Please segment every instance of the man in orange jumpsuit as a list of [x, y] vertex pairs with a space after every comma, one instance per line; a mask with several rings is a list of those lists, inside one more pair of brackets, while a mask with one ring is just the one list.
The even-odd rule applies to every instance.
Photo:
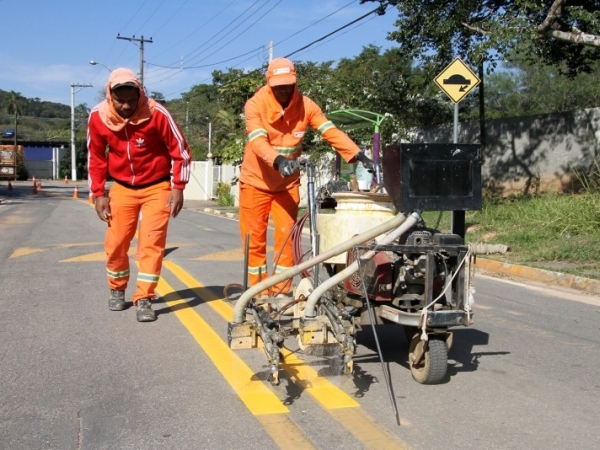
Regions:
[[[157, 318], [151, 307], [151, 301], [156, 297], [154, 290], [159, 280], [166, 241], [169, 216], [177, 217], [183, 205], [183, 191], [189, 179], [190, 154], [187, 143], [179, 127], [165, 107], [147, 97], [135, 74], [129, 69], [120, 68], [112, 72], [106, 86], [106, 99], [91, 110], [87, 132], [89, 186], [95, 200], [95, 207], [98, 217], [108, 225], [104, 246], [107, 255], [106, 266], [110, 295], [108, 304], [110, 310], [119, 311], [125, 309], [125, 292], [130, 274], [128, 251], [138, 225], [138, 218], [142, 215], [138, 236], [138, 257], [139, 267], [135, 292], [132, 298], [138, 322], [152, 322]], [[105, 184], [108, 173], [114, 180], [107, 199], [105, 195]]]
[[[285, 239], [296, 222], [299, 202], [300, 177], [296, 160], [302, 153], [301, 143], [308, 127], [312, 128], [325, 140], [349, 163], [357, 159], [369, 169], [373, 170], [373, 163], [346, 134], [335, 127], [315, 102], [300, 93], [296, 85], [296, 73], [292, 62], [285, 58], [276, 58], [269, 64], [266, 76], [267, 85], [262, 87], [245, 105], [245, 116], [248, 139], [244, 153], [240, 176], [240, 231], [243, 244], [249, 234], [248, 279], [251, 286], [268, 277], [266, 258], [266, 238], [269, 214], [273, 220], [275, 229], [274, 233], [275, 255], [280, 255], [273, 272], [280, 273], [294, 266], [292, 239]], [[291, 279], [273, 287], [271, 294], [287, 294], [291, 287]]]

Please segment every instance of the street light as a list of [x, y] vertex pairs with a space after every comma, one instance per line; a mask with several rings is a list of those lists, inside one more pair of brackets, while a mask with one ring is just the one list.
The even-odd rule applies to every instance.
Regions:
[[213, 157], [211, 150], [212, 132], [212, 122], [211, 122], [209, 117], [206, 117], [207, 120], [209, 120], [209, 124], [208, 141], [208, 151], [207, 158], [210, 159]]
[[[94, 87], [90, 84], [71, 84], [71, 161], [72, 177], [72, 181], [77, 181], [76, 162], [75, 139], [74, 114], [74, 94], [80, 90], [86, 87]], [[79, 88], [76, 92], [75, 87]]]
[[94, 65], [100, 65], [107, 69], [109, 72], [113, 72], [112, 71], [109, 67], [102, 63], [98, 62], [94, 60], [90, 60], [89, 63], [89, 64]]

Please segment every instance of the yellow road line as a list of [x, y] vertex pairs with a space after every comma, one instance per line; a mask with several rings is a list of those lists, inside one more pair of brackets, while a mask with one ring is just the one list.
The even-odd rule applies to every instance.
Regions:
[[[320, 377], [314, 369], [306, 365], [289, 350], [283, 349], [282, 352], [285, 358], [285, 362], [281, 366], [295, 381], [299, 385], [318, 401], [321, 405], [327, 409], [358, 407], [360, 404], [324, 377]], [[223, 318], [229, 322], [233, 317], [233, 307], [218, 297], [211, 291], [205, 288], [201, 283], [179, 266], [171, 261], [164, 260], [162, 265], [170, 271]]]
[[[325, 409], [336, 421], [368, 449], [412, 449], [410, 445], [384, 427], [377, 424], [376, 420], [361, 409], [359, 403], [324, 377], [319, 376], [317, 372], [298, 358], [290, 350], [282, 349], [285, 360], [281, 367], [290, 377]], [[233, 307], [218, 297], [182, 268], [172, 261], [164, 260], [162, 264], [226, 321], [230, 321], [233, 316]], [[264, 424], [268, 429], [277, 429], [280, 427], [270, 427]], [[284, 448], [293, 448], [291, 443]]]
[[165, 300], [166, 304], [173, 309], [174, 313], [187, 329], [251, 412], [255, 415], [263, 414], [284, 413], [289, 412], [288, 408], [283, 405], [277, 396], [266, 387], [262, 381], [255, 380], [254, 373], [241, 359], [237, 354], [233, 352], [213, 329], [179, 296], [171, 286], [161, 278], [156, 289], [164, 299], [167, 294], [176, 300]]
[[311, 450], [315, 448], [306, 437], [304, 433], [288, 416], [289, 410], [261, 381], [255, 379], [252, 371], [224, 342], [217, 334], [173, 289], [168, 283], [161, 278], [156, 289], [164, 299], [167, 294], [176, 299], [165, 301], [210, 359], [250, 411], [280, 449], [294, 448], [300, 450]]

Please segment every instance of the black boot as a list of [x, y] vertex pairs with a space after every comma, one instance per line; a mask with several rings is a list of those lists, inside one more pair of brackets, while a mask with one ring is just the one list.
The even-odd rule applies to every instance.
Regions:
[[125, 291], [114, 290], [110, 289], [110, 295], [109, 299], [108, 306], [111, 311], [120, 311], [124, 310], [126, 305], [125, 298]]
[[136, 314], [138, 322], [151, 322], [156, 320], [156, 316], [155, 312], [151, 309], [151, 303], [150, 299], [144, 298], [146, 299], [139, 299], [136, 304], [137, 308]]

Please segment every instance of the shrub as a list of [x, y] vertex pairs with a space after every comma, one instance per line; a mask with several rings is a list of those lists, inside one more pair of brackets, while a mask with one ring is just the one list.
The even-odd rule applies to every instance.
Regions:
[[218, 182], [216, 189], [216, 193], [217, 203], [222, 206], [234, 206], [235, 202], [235, 197], [230, 193], [231, 188], [230, 184], [223, 182]]

